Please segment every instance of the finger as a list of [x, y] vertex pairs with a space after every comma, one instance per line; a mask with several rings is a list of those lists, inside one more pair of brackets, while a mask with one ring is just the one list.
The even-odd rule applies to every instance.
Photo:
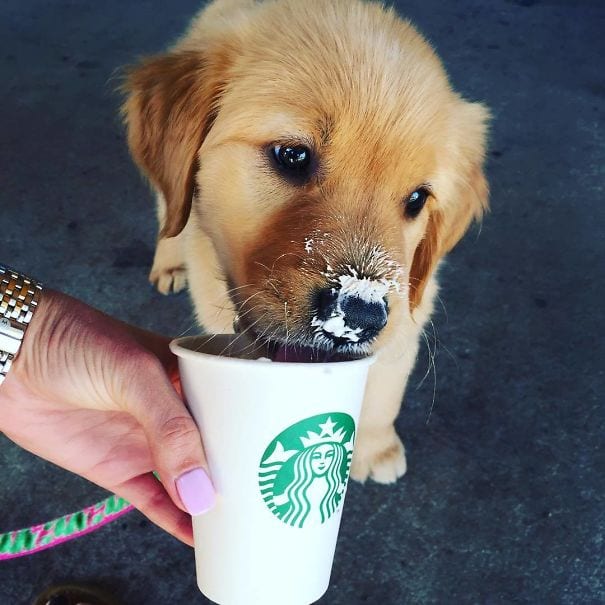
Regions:
[[135, 477], [121, 484], [112, 487], [112, 491], [127, 500], [155, 524], [189, 546], [193, 546], [193, 536], [190, 516], [175, 506], [173, 502], [161, 483], [151, 474], [151, 473]]
[[128, 409], [139, 422], [145, 432], [156, 468], [169, 495], [177, 506], [192, 515], [201, 514], [209, 510], [215, 504], [215, 494], [209, 475], [200, 435], [196, 425], [183, 402], [178, 396], [158, 361], [153, 358], [131, 383], [130, 394], [128, 398]]

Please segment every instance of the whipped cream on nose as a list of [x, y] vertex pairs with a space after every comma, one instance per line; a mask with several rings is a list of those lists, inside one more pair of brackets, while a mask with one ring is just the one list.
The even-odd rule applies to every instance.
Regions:
[[393, 280], [384, 279], [378, 280], [373, 280], [366, 278], [359, 278], [355, 270], [349, 267], [353, 274], [339, 276], [340, 289], [333, 288], [331, 292], [337, 296], [336, 305], [330, 316], [326, 319], [321, 319], [316, 316], [311, 320], [311, 325], [321, 331], [328, 333], [337, 338], [347, 340], [352, 343], [358, 342], [363, 328], [359, 327], [354, 328], [347, 325], [347, 318], [343, 308], [343, 301], [348, 297], [357, 297], [368, 303], [384, 304], [384, 299], [390, 288], [394, 285]]
[[312, 321], [312, 326], [321, 328], [325, 332], [329, 333], [338, 338], [349, 340], [351, 342], [359, 342], [359, 335], [363, 329], [359, 328], [351, 328], [346, 325], [345, 316], [341, 309], [338, 309], [336, 314], [333, 315], [325, 321], [320, 320], [315, 316]]

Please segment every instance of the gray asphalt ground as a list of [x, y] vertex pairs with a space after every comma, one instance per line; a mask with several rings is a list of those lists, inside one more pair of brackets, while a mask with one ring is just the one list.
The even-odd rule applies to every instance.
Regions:
[[[485, 604], [605, 604], [605, 500], [603, 318], [605, 250], [604, 168], [605, 164], [605, 3], [555, 0], [454, 1], [412, 0], [396, 3], [401, 12], [412, 18], [439, 50], [458, 89], [471, 99], [486, 101], [494, 115], [488, 168], [493, 209], [481, 228], [470, 233], [441, 272], [443, 305], [435, 319], [438, 351], [435, 374], [420, 382], [427, 369], [427, 350], [422, 351], [398, 425], [408, 449], [409, 472], [396, 486], [350, 486], [331, 585], [322, 605]], [[187, 295], [163, 298], [146, 283], [156, 233], [151, 198], [128, 156], [117, 110], [114, 70], [142, 54], [160, 50], [182, 30], [199, 5], [194, 1], [2, 0], [0, 8], [0, 259], [123, 319], [170, 335], [187, 331], [194, 323]], [[129, 605], [204, 603], [195, 586], [192, 552], [134, 512], [94, 534], [31, 557], [0, 564], [0, 605], [22, 605], [52, 581], [93, 580], [109, 587]], [[102, 490], [27, 453], [0, 436], [0, 532], [44, 521], [92, 503], [106, 495]]]

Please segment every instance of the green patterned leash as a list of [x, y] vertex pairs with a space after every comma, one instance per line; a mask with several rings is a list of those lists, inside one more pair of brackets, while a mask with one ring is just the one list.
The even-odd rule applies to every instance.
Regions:
[[91, 532], [113, 521], [134, 509], [133, 505], [117, 495], [112, 495], [104, 500], [77, 512], [68, 514], [48, 522], [30, 527], [0, 534], [0, 561], [28, 555], [53, 547]]

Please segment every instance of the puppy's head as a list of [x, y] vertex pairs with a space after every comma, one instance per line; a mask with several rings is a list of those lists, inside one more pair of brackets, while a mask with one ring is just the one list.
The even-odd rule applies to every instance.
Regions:
[[482, 105], [465, 102], [452, 91], [443, 68], [430, 47], [410, 25], [377, 5], [339, 0], [333, 2], [284, 0], [255, 6], [229, 19], [200, 21], [171, 53], [146, 60], [129, 74], [125, 107], [131, 153], [167, 201], [167, 213], [163, 236], [175, 236], [189, 219], [213, 241], [243, 325], [263, 339], [311, 350], [334, 351], [347, 355], [367, 354], [409, 320], [422, 302], [425, 285], [440, 258], [450, 250], [486, 206], [487, 188], [482, 170], [487, 112]]

